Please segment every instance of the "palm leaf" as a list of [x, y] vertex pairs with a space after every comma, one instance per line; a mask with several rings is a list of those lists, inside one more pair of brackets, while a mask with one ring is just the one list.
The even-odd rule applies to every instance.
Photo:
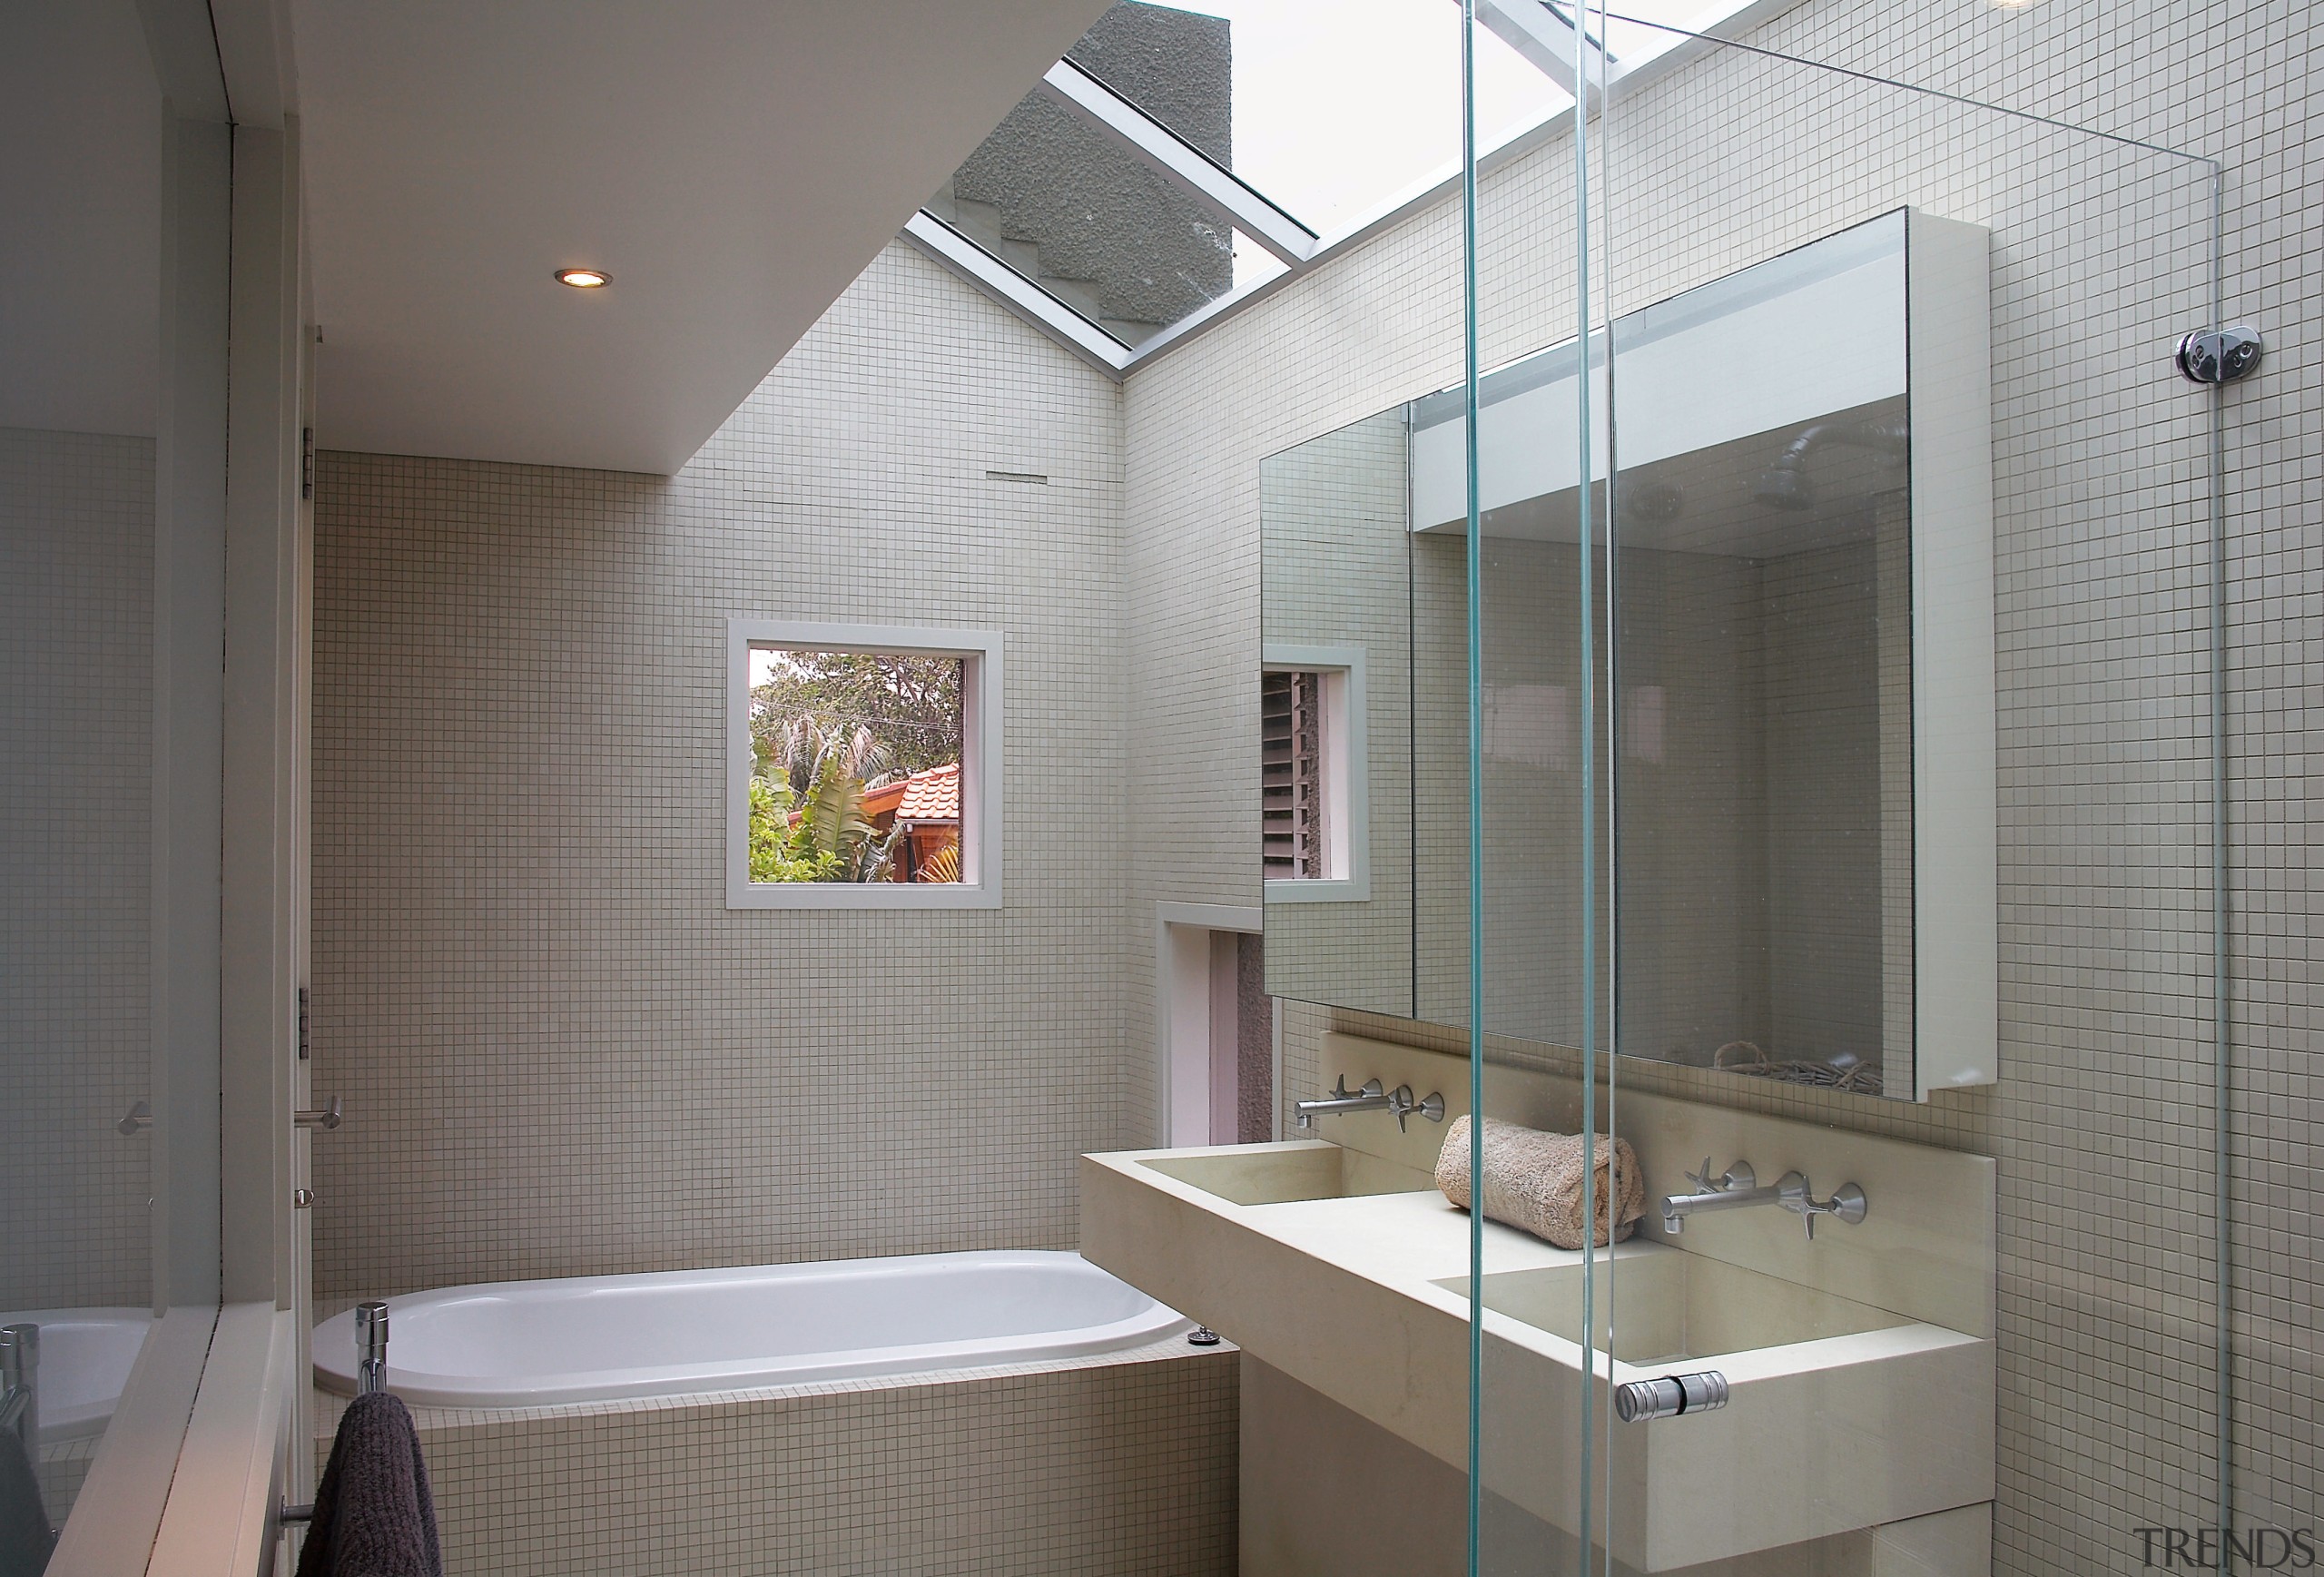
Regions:
[[811, 845], [820, 852], [848, 859], [863, 840], [873, 833], [875, 830], [862, 813], [864, 789], [862, 778], [832, 769], [828, 760], [810, 785], [803, 820]]

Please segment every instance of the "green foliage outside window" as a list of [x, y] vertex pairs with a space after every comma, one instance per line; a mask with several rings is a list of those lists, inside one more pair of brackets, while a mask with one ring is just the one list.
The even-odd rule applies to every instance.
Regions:
[[864, 794], [899, 776], [960, 761], [963, 726], [960, 659], [881, 654], [786, 650], [772, 653], [767, 675], [750, 693], [754, 768], [749, 792], [750, 880], [754, 882], [866, 882], [890, 879], [902, 830], [881, 835], [863, 813]]
[[751, 729], [758, 761], [786, 774], [793, 795], [803, 801], [822, 760], [837, 752], [868, 787], [961, 759], [963, 665], [959, 658], [891, 654], [786, 649], [770, 653], [766, 677], [751, 690]]
[[753, 776], [749, 790], [750, 879], [753, 882], [828, 882], [840, 880], [841, 862], [835, 855], [814, 850], [803, 838], [804, 825], [794, 829], [790, 823], [792, 804], [787, 781]]

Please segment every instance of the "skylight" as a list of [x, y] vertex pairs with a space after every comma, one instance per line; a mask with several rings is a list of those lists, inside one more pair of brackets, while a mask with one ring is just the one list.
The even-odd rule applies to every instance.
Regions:
[[[1089, 359], [1118, 372], [1226, 311], [1286, 271], [1305, 269], [1342, 239], [1353, 240], [1457, 175], [1461, 148], [1461, 7], [1439, 0], [1190, 0], [1187, 5], [1115, 4], [927, 202], [905, 232]], [[1478, 147], [1486, 153], [1571, 109], [1574, 7], [1561, 0], [1480, 0], [1476, 42]], [[1738, 0], [1625, 0], [1607, 25], [1614, 81], [1685, 42], [1649, 22], [1702, 30], [1739, 10]]]
[[[1446, 0], [1344, 0], [1323, 11], [1311, 0], [1201, 0], [1190, 9], [1226, 19], [1232, 32], [1233, 170], [1319, 233], [1329, 236], [1458, 162], [1461, 148], [1460, 9]], [[1477, 54], [1480, 143], [1487, 148], [1571, 105], [1571, 98], [1509, 47], [1481, 29]]]

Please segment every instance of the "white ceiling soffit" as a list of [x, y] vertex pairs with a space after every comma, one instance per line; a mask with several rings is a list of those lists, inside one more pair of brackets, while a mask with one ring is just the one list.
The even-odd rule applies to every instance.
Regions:
[[[332, 448], [668, 473], [686, 461], [947, 177], [1105, 8], [1106, 0], [887, 0], [870, 5], [830, 0], [498, 0], [293, 1], [319, 352], [318, 441]], [[579, 291], [555, 282], [553, 270], [577, 265], [607, 271], [611, 288]]]
[[139, 15], [129, 0], [90, 0], [83, 5], [15, 4], [0, 6], [0, 426], [143, 436], [154, 433], [159, 304], [161, 105]]

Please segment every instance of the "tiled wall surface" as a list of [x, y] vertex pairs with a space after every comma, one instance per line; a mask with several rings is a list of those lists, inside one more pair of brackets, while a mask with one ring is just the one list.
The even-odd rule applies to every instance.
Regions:
[[112, 1125], [149, 1092], [148, 982], [151, 713], [153, 441], [144, 439], [0, 429], [0, 1061], [8, 1079], [0, 1098], [0, 1195], [11, 1205], [0, 1309], [143, 1305], [152, 1296], [147, 1210], [149, 1136], [121, 1137]]
[[[2003, 819], [2003, 1084], [1910, 1108], [1626, 1061], [1626, 1080], [1996, 1154], [2003, 1170], [2001, 1474], [1995, 1567], [2013, 1574], [2137, 1571], [2140, 1525], [2200, 1523], [2212, 1514], [2212, 1202], [2206, 399], [2171, 372], [2170, 344], [2204, 315], [2209, 223], [2201, 167], [1760, 61], [1711, 60], [1627, 101], [1607, 125], [1617, 312], [1906, 202], [1994, 228]], [[2306, 742], [2322, 577], [2314, 530], [2324, 498], [2316, 177], [2300, 122], [2313, 54], [2299, 6], [1947, 3], [1901, 9], [1818, 0], [1763, 27], [1754, 43], [2217, 156], [2226, 163], [2226, 307], [2267, 332], [2267, 370], [2228, 395], [2235, 935], [2234, 1267], [2239, 1523], [2317, 1523], [2316, 1198]], [[1252, 902], [1256, 724], [1243, 678], [1258, 642], [1256, 565], [1260, 458], [1459, 378], [1459, 229], [1450, 204], [1419, 216], [1131, 378], [1127, 409], [1132, 714], [1187, 747], [1132, 760], [1132, 901]], [[1484, 360], [1490, 365], [1571, 335], [1571, 146], [1557, 139], [1484, 182]], [[1421, 1028], [1295, 1008], [1285, 1028], [1288, 1092], [1314, 1080], [1312, 1036], [1326, 1023], [1435, 1040]], [[1138, 972], [1133, 1014], [1147, 1014], [1151, 983]]]
[[[347, 1126], [314, 1144], [316, 1290], [325, 1302], [478, 1280], [1076, 1242], [1073, 1157], [1128, 1142], [1122, 829], [1126, 812], [1118, 389], [902, 243], [884, 254], [684, 470], [673, 478], [368, 455], [325, 454], [317, 488], [313, 1088], [343, 1097]], [[966, 912], [727, 911], [723, 895], [726, 618], [735, 615], [1002, 629], [1005, 642], [1005, 909]], [[1047, 476], [1047, 485], [990, 480], [988, 470]]]
[[[1225, 1346], [1196, 1355], [1177, 1338], [1128, 1355], [704, 1396], [518, 1411], [419, 1409], [415, 1414], [438, 1510], [448, 1577], [652, 1577], [681, 1572], [772, 1577], [876, 1577], [974, 1573], [979, 1577], [1227, 1577], [1235, 1571], [1238, 1352]], [[318, 1395], [320, 1428], [335, 1430], [340, 1400]]]
[[[380, 457], [326, 456], [319, 493], [316, 1079], [346, 1096], [349, 1126], [317, 1147], [318, 1286], [326, 1299], [468, 1279], [1073, 1240], [1070, 1157], [1152, 1134], [1153, 903], [1255, 902], [1259, 459], [1458, 378], [1460, 232], [1443, 205], [1369, 242], [1112, 388], [908, 249], [891, 249], [684, 474], [667, 479]], [[2002, 679], [2004, 1083], [1912, 1108], [1626, 1062], [1637, 1083], [1996, 1154], [2003, 1175], [1998, 1570], [2024, 1574], [2137, 1570], [2136, 1528], [2211, 1515], [2212, 1282], [2205, 398], [2174, 380], [2166, 357], [2206, 298], [2201, 172], [2163, 158], [1751, 61], [1712, 60], [1625, 103], [1609, 124], [1620, 310], [1906, 202], [1994, 228]], [[2314, 532], [2324, 494], [2317, 180], [2300, 123], [2312, 56], [2299, 6], [1957, 1], [1918, 8], [1814, 0], [1764, 28], [1757, 43], [2216, 155], [2226, 162], [2227, 308], [2267, 330], [2267, 369], [2228, 396], [2230, 524], [2239, 1521], [2314, 1525], [2319, 1450], [2307, 736], [2324, 572]], [[723, 618], [737, 612], [1009, 628], [1009, 908], [997, 915], [729, 914], [718, 900]], [[1485, 361], [1503, 361], [1571, 332], [1569, 148], [1555, 139], [1485, 182]], [[1307, 1087], [1323, 1011], [1288, 1013], [1287, 1086]], [[1046, 488], [987, 481], [987, 469], [1049, 474]], [[1432, 1033], [1338, 1014], [1370, 1033]]]

